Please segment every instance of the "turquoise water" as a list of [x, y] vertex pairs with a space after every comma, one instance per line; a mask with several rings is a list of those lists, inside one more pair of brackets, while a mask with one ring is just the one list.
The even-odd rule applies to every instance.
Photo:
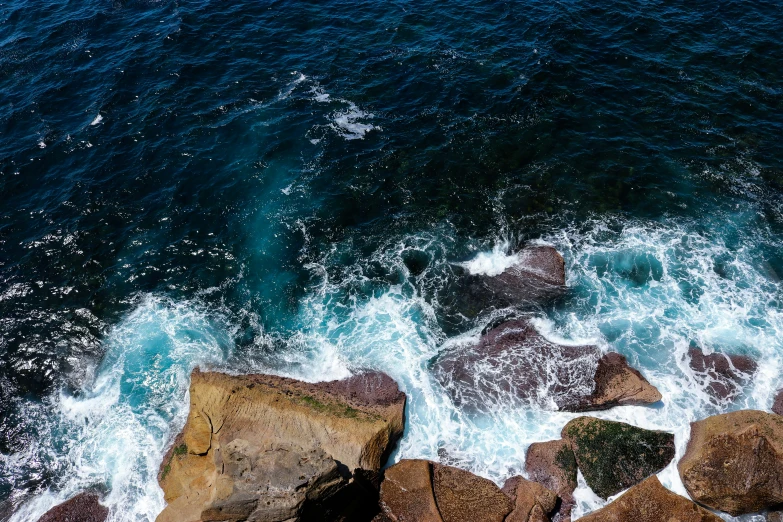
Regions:
[[[410, 398], [406, 434], [393, 458], [444, 456], [498, 482], [522, 469], [528, 443], [553, 438], [573, 415], [499, 401], [484, 415], [460, 412], [430, 373], [431, 360], [443, 349], [471, 342], [503, 310], [465, 319], [453, 306], [458, 271], [487, 270], [511, 263], [515, 249], [531, 240], [555, 245], [566, 257], [569, 291], [563, 299], [536, 311], [538, 330], [560, 342], [593, 342], [626, 355], [665, 395], [662, 407], [613, 409], [599, 416], [675, 431], [679, 455], [684, 451], [690, 420], [733, 408], [769, 408], [783, 368], [783, 187], [781, 47], [782, 12], [776, 4], [636, 2], [613, 6], [590, 1], [558, 3], [308, 2], [53, 2], [33, 5], [11, 0], [0, 9], [0, 277], [0, 519], [29, 520], [86, 486], [104, 490], [113, 521], [152, 521], [164, 504], [154, 477], [162, 454], [185, 420], [189, 371], [198, 366], [234, 372], [263, 371], [315, 381], [343, 377], [361, 368], [381, 369], [394, 377]], [[692, 344], [709, 351], [752, 355], [760, 370], [734, 403], [718, 403], [683, 359]], [[578, 515], [602, 504], [584, 486], [578, 490]], [[666, 485], [684, 494], [673, 466], [660, 475]]]

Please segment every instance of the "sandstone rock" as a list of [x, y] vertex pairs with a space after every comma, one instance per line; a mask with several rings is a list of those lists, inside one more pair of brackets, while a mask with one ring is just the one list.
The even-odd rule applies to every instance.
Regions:
[[675, 494], [662, 486], [656, 476], [652, 476], [639, 484], [631, 488], [612, 503], [579, 519], [579, 522], [721, 522], [720, 518], [685, 498]]
[[689, 350], [688, 355], [690, 362], [690, 366], [696, 374], [697, 378], [714, 398], [722, 402], [728, 402], [737, 397], [746, 383], [752, 378], [757, 369], [757, 364], [752, 358], [741, 355], [728, 355], [720, 353], [713, 353], [706, 355], [699, 348], [692, 346]]
[[512, 504], [509, 499], [493, 482], [456, 467], [433, 464], [433, 487], [438, 508], [444, 522], [463, 522], [467, 520], [474, 522], [502, 522], [512, 509]]
[[104, 522], [107, 518], [109, 513], [108, 509], [99, 503], [99, 498], [96, 494], [88, 493], [80, 493], [74, 497], [52, 508], [41, 517], [38, 522]]
[[556, 493], [536, 482], [529, 481], [520, 476], [516, 476], [506, 480], [502, 490], [512, 501], [513, 509], [506, 518], [504, 522], [550, 522], [550, 514], [554, 512], [558, 499]]
[[597, 346], [569, 346], [552, 343], [539, 334], [527, 318], [506, 321], [486, 332], [475, 346], [450, 350], [440, 355], [432, 366], [435, 376], [449, 392], [457, 405], [481, 411], [500, 401], [531, 403], [537, 407], [554, 408], [569, 411], [601, 410], [617, 405], [629, 404], [633, 405], [657, 402], [661, 397], [657, 390], [645, 380], [641, 374], [627, 365], [625, 358], [618, 354], [608, 354], [602, 357]]
[[387, 469], [380, 489], [380, 506], [385, 516], [396, 522], [443, 522], [436, 503], [433, 490], [432, 463], [426, 460], [403, 460]]
[[326, 501], [348, 483], [358, 469], [378, 471], [403, 429], [404, 396], [388, 376], [377, 373], [365, 373], [340, 381], [313, 384], [269, 375], [232, 376], [195, 370], [192, 375], [190, 391], [191, 407], [186, 425], [162, 464], [159, 479], [168, 505], [156, 520], [186, 522], [204, 520], [272, 522], [297, 519], [308, 506]]
[[677, 465], [684, 485], [693, 499], [709, 507], [736, 515], [755, 512], [783, 503], [783, 417], [777, 415], [755, 410], [744, 410], [713, 416], [691, 424], [691, 434], [685, 454]]
[[638, 483], [666, 467], [673, 458], [675, 453], [673, 434], [660, 431], [647, 430], [623, 423], [603, 420], [589, 417], [580, 417], [571, 421], [563, 428], [561, 436], [569, 442], [573, 450], [577, 464], [587, 483], [598, 496], [606, 498]]
[[492, 482], [461, 469], [442, 465], [424, 460], [403, 460], [386, 470], [384, 481], [381, 485], [380, 504], [384, 516], [395, 522], [463, 522], [467, 520], [474, 522], [502, 522], [512, 509], [512, 504], [508, 497]]
[[458, 298], [457, 308], [459, 312], [469, 317], [474, 317], [488, 308], [495, 308], [536, 306], [545, 301], [561, 295], [566, 291], [564, 258], [552, 246], [530, 245], [517, 252], [518, 261], [498, 275], [474, 274], [466, 274], [461, 277], [457, 288], [450, 291]]
[[553, 522], [566, 522], [571, 520], [571, 511], [575, 503], [573, 493], [577, 486], [577, 466], [575, 457], [568, 442], [563, 439], [552, 441], [531, 444], [527, 451], [525, 463], [525, 471], [530, 479], [555, 492], [562, 499], [556, 511], [551, 517]]
[[767, 513], [766, 517], [766, 521], [769, 522], [783, 522], [783, 511], [771, 511]]

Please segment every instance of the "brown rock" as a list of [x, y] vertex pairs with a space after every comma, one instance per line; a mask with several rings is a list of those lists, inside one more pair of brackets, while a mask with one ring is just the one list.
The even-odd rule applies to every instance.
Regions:
[[391, 520], [397, 522], [443, 522], [434, 497], [432, 481], [432, 462], [425, 460], [402, 460], [386, 470], [384, 480], [381, 485], [380, 504], [383, 514]]
[[495, 402], [507, 400], [570, 411], [599, 410], [622, 404], [643, 404], [657, 402], [661, 397], [657, 390], [645, 380], [641, 374], [627, 365], [625, 358], [618, 354], [608, 354], [602, 357], [597, 346], [569, 346], [552, 343], [539, 334], [527, 319], [518, 319], [502, 323], [486, 332], [475, 346], [450, 350], [439, 356], [433, 367], [434, 375], [449, 392], [457, 405], [481, 411], [487, 409]]
[[107, 519], [109, 512], [108, 508], [102, 506], [99, 502], [99, 498], [96, 494], [88, 493], [80, 493], [74, 497], [52, 508], [41, 517], [38, 522], [103, 522]]
[[757, 363], [749, 357], [741, 355], [728, 355], [720, 353], [713, 353], [706, 355], [699, 348], [692, 346], [689, 350], [688, 355], [690, 362], [690, 366], [696, 374], [697, 378], [706, 388], [710, 394], [720, 402], [728, 402], [737, 397], [746, 383], [752, 378], [757, 369]]
[[766, 517], [766, 521], [769, 522], [783, 522], [783, 511], [771, 511], [767, 513]]
[[457, 296], [457, 309], [460, 313], [469, 317], [474, 317], [489, 308], [522, 307], [537, 307], [543, 302], [562, 295], [566, 289], [564, 260], [558, 251], [550, 246], [532, 245], [524, 248], [517, 253], [519, 261], [500, 274], [493, 276], [482, 274], [466, 275], [459, 280], [458, 287], [451, 292]]
[[595, 388], [592, 394], [573, 406], [566, 405], [560, 409], [571, 411], [593, 411], [605, 409], [620, 405], [642, 405], [655, 403], [662, 399], [660, 392], [645, 379], [639, 371], [629, 366], [625, 357], [618, 353], [610, 352], [601, 357], [594, 377]]
[[612, 503], [579, 519], [579, 522], [721, 522], [720, 518], [687, 499], [672, 492], [662, 486], [657, 477], [652, 476], [629, 490]]
[[389, 377], [379, 373], [365, 373], [340, 381], [313, 384], [269, 375], [233, 376], [195, 370], [192, 375], [190, 391], [191, 409], [185, 426], [161, 467], [159, 478], [168, 505], [158, 517], [158, 522], [211, 520], [271, 522], [296, 519], [307, 506], [327, 500], [344, 486], [355, 469], [378, 471], [402, 431], [405, 397]]
[[771, 410], [775, 413], [779, 415], [783, 415], [783, 389], [777, 391]]
[[571, 512], [575, 502], [573, 493], [577, 486], [577, 464], [569, 443], [563, 439], [552, 441], [531, 444], [526, 452], [525, 471], [530, 479], [555, 492], [560, 497], [561, 501], [558, 511], [551, 516], [553, 522], [566, 522], [571, 520]]
[[673, 434], [660, 431], [647, 430], [628, 424], [589, 417], [579, 417], [566, 424], [560, 435], [569, 442], [574, 454], [577, 464], [587, 483], [596, 494], [604, 499], [640, 482], [646, 478], [659, 472], [671, 462], [675, 454]]
[[550, 514], [554, 512], [557, 504], [557, 494], [553, 491], [536, 482], [529, 481], [519, 476], [508, 478], [501, 490], [511, 499], [513, 506], [512, 512], [506, 517], [505, 522], [550, 522]]
[[493, 482], [464, 470], [455, 467], [433, 464], [433, 487], [438, 508], [444, 522], [463, 522], [469, 520], [473, 522], [503, 522], [505, 518], [511, 511], [513, 506], [510, 500]]
[[744, 410], [713, 416], [691, 424], [691, 435], [685, 454], [677, 465], [684, 484], [693, 499], [709, 507], [736, 515], [755, 512], [783, 503], [783, 418], [777, 415], [755, 410]]

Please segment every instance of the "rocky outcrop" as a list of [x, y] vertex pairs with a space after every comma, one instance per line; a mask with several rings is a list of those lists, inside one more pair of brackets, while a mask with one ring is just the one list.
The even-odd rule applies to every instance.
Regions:
[[783, 417], [777, 415], [755, 410], [744, 410], [713, 416], [691, 424], [691, 434], [685, 454], [677, 465], [684, 485], [693, 499], [709, 507], [736, 515], [755, 512], [783, 503]]
[[520, 476], [516, 476], [506, 480], [502, 490], [512, 501], [513, 509], [506, 518], [504, 522], [551, 522], [550, 516], [556, 509], [558, 498], [556, 493], [536, 482], [529, 481]]
[[766, 517], [766, 521], [769, 522], [783, 522], [783, 511], [771, 511], [767, 513]]
[[159, 479], [167, 504], [157, 521], [188, 522], [204, 520], [276, 522], [297, 520], [306, 510], [323, 511], [321, 505], [355, 482], [361, 471], [378, 472], [402, 432], [405, 397], [391, 378], [381, 373], [363, 373], [344, 380], [313, 384], [269, 375], [233, 376], [195, 370], [192, 375], [190, 391], [191, 407], [185, 427], [162, 464]]
[[563, 294], [566, 290], [565, 271], [565, 263], [560, 253], [554, 247], [542, 245], [530, 245], [517, 252], [515, 263], [498, 275], [471, 274], [466, 271], [458, 278], [457, 288], [449, 290], [457, 299], [457, 311], [468, 317], [473, 317], [490, 308], [504, 308], [513, 306], [522, 308], [537, 307], [542, 303]]
[[532, 404], [541, 407], [572, 411], [602, 410], [618, 405], [633, 405], [654, 403], [661, 399], [660, 393], [637, 371], [629, 367], [624, 357], [613, 352], [602, 357], [597, 346], [570, 346], [553, 343], [539, 334], [527, 318], [506, 321], [486, 332], [475, 346], [451, 350], [441, 354], [433, 364], [434, 374], [451, 395], [457, 405], [481, 411], [498, 402], [508, 401]]
[[563, 439], [552, 441], [531, 444], [527, 451], [525, 463], [525, 472], [531, 480], [541, 484], [546, 488], [553, 491], [560, 497], [561, 501], [555, 513], [551, 515], [552, 522], [569, 522], [571, 518], [571, 512], [575, 502], [573, 493], [577, 486], [577, 466], [574, 454], [568, 442]]
[[512, 510], [512, 501], [492, 482], [461, 469], [424, 460], [403, 460], [386, 470], [380, 493], [380, 505], [383, 513], [383, 517], [394, 522], [463, 522], [467, 520], [474, 522], [503, 522], [505, 518]]
[[771, 408], [773, 412], [779, 415], [783, 415], [783, 389], [777, 391], [777, 393], [774, 399], [773, 404]]
[[582, 473], [587, 483], [598, 496], [606, 498], [640, 482], [651, 475], [659, 472], [670, 463], [675, 454], [673, 434], [639, 428], [628, 424], [589, 417], [579, 417], [569, 422], [563, 429], [561, 435], [571, 446], [579, 469]]
[[720, 518], [685, 498], [675, 494], [662, 486], [657, 477], [653, 476], [630, 489], [612, 503], [579, 519], [579, 522], [721, 522]]
[[74, 497], [54, 507], [48, 511], [40, 518], [38, 522], [104, 522], [107, 518], [109, 513], [109, 509], [100, 504], [98, 495], [91, 493], [80, 493]]
[[757, 369], [757, 364], [752, 358], [741, 355], [727, 355], [718, 352], [705, 355], [699, 347], [691, 346], [688, 353], [689, 363], [697, 378], [713, 398], [720, 402], [730, 402], [740, 394], [744, 385], [752, 378]]

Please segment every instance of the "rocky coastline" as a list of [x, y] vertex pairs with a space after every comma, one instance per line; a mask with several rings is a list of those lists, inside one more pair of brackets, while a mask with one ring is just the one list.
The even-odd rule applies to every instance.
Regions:
[[[523, 475], [509, 477], [502, 486], [447, 463], [417, 459], [387, 462], [404, 430], [406, 396], [390, 376], [369, 370], [339, 381], [311, 383], [270, 375], [232, 375], [195, 369], [190, 377], [190, 412], [184, 427], [170, 446], [157, 475], [167, 505], [156, 522], [408, 522], [571, 522], [578, 474], [598, 497], [606, 499], [622, 494], [603, 507], [578, 519], [587, 522], [718, 522], [721, 511], [734, 516], [750, 513], [765, 513], [769, 522], [783, 519], [783, 393], [776, 396], [772, 413], [748, 409], [715, 415], [692, 422], [686, 452], [675, 465], [691, 500], [666, 489], [655, 476], [675, 459], [675, 434], [582, 415], [564, 424], [559, 439], [532, 443], [527, 449]], [[449, 391], [456, 406], [477, 412], [500, 397], [511, 397], [522, 405], [578, 413], [655, 404], [663, 399], [659, 391], [619, 353], [602, 353], [597, 346], [566, 346], [549, 341], [536, 330], [528, 315], [522, 313], [487, 328], [476, 345], [442, 352], [432, 364], [433, 377]], [[535, 246], [522, 249], [518, 264], [493, 277], [466, 275], [464, 283], [473, 305], [525, 308], [560, 295], [565, 289], [564, 259], [551, 247]], [[694, 345], [688, 353], [690, 368], [705, 379], [705, 391], [721, 404], [728, 404], [757, 370], [757, 363], [748, 357], [705, 353]], [[39, 522], [70, 521], [99, 522], [109, 518], [96, 493], [84, 492], [48, 511]], [[475, 369], [479, 366], [496, 376], [491, 383]]]

